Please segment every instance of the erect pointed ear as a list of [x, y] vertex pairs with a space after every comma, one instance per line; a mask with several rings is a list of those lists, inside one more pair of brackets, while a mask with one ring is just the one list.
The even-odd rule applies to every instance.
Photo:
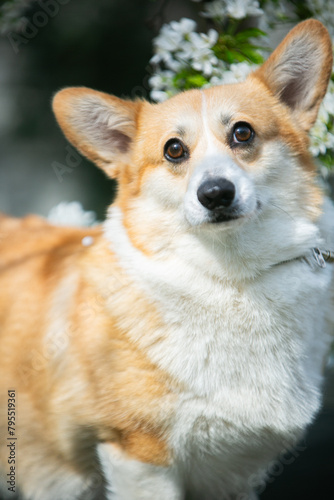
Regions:
[[135, 137], [137, 116], [142, 103], [123, 100], [113, 96], [86, 88], [65, 88], [57, 93], [53, 100], [53, 109], [58, 122], [68, 140], [83, 154], [100, 167], [111, 177], [117, 177], [120, 165], [126, 161], [131, 149], [131, 144]]
[[256, 71], [251, 75], [260, 79], [285, 104], [290, 108], [303, 128], [308, 131], [315, 122], [320, 104], [326, 92], [332, 69], [332, 46], [330, 37], [327, 30], [319, 21], [312, 19], [303, 22], [294, 27], [291, 31], [271, 55], [267, 61]]

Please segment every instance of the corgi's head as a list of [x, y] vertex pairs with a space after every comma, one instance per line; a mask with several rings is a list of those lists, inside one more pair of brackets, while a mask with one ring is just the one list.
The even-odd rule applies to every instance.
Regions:
[[118, 181], [118, 194], [115, 204], [121, 208], [125, 223], [139, 242], [144, 232], [150, 236], [170, 226], [198, 233], [202, 231], [220, 235], [238, 231], [255, 221], [280, 212], [279, 216], [293, 219], [301, 214], [311, 220], [320, 214], [321, 196], [314, 180], [315, 168], [308, 150], [308, 132], [316, 120], [318, 109], [326, 91], [332, 68], [332, 45], [327, 31], [319, 21], [308, 20], [295, 27], [262, 66], [242, 83], [184, 92], [160, 104], [151, 104], [145, 101], [129, 101], [85, 88], [70, 88], [60, 91], [54, 98], [54, 110], [58, 121], [68, 139], [85, 155]]

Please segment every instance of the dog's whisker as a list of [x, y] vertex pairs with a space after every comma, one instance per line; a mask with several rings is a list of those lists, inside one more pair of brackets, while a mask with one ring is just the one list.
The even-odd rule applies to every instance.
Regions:
[[289, 217], [291, 220], [295, 220], [295, 218], [288, 212], [278, 205], [274, 203], [270, 202], [267, 204], [269, 204], [275, 208], [279, 210]]

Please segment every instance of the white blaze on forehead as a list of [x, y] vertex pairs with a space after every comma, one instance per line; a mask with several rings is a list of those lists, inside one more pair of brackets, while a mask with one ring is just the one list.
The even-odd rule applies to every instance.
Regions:
[[231, 208], [242, 217], [255, 211], [256, 207], [256, 197], [254, 185], [250, 175], [237, 164], [231, 152], [226, 148], [219, 148], [219, 142], [210, 129], [210, 125], [207, 101], [204, 92], [202, 92], [202, 107], [201, 111], [202, 125], [202, 135], [203, 147], [201, 148], [202, 154], [197, 160], [195, 167], [189, 180], [187, 189], [184, 200], [184, 210], [187, 221], [194, 226], [210, 221], [210, 211], [200, 203], [197, 193], [200, 185], [207, 180], [216, 178], [225, 179], [233, 183], [235, 187], [235, 196]]
[[204, 91], [201, 91], [202, 101], [202, 125], [203, 129], [202, 129], [207, 149], [206, 150], [206, 155], [216, 154], [219, 151], [215, 143], [215, 141], [212, 132], [210, 131], [208, 115], [207, 102], [206, 97]]

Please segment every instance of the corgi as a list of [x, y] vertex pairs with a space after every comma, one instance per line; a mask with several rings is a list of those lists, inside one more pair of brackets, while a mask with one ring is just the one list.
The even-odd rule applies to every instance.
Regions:
[[243, 500], [257, 498], [256, 493], [265, 478], [266, 464], [298, 442], [321, 406], [322, 371], [333, 328], [333, 266], [324, 263], [334, 245], [334, 209], [320, 186], [309, 149], [308, 132], [315, 120], [332, 71], [332, 44], [326, 28], [314, 19], [297, 24], [262, 66], [240, 83], [181, 93], [160, 104], [126, 100], [85, 88], [65, 88], [56, 94], [52, 106], [61, 129], [74, 146], [118, 182], [118, 192], [103, 224], [92, 228], [55, 227], [35, 215], [20, 220], [4, 216], [0, 218], [1, 430], [0, 462], [2, 495], [11, 499], [15, 490], [25, 500], [104, 499], [115, 500]]

